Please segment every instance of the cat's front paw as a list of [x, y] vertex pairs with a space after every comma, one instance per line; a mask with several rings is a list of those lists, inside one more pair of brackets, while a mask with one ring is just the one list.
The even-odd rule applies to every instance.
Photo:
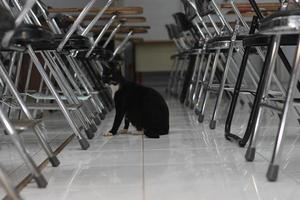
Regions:
[[121, 134], [128, 134], [128, 129], [123, 129], [118, 132]]
[[102, 135], [105, 137], [109, 137], [113, 136], [113, 133], [109, 132], [107, 132]]

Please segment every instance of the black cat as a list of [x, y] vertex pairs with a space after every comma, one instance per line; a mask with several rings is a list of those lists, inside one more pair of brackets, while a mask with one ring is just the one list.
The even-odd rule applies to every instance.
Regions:
[[146, 136], [150, 138], [158, 138], [162, 135], [169, 133], [169, 110], [167, 105], [164, 99], [158, 92], [153, 89], [139, 85], [133, 82], [128, 81], [123, 77], [119, 68], [112, 68], [112, 69], [104, 71], [104, 78], [105, 82], [113, 84], [118, 84], [119, 88], [116, 92], [114, 98], [116, 110], [116, 113], [112, 129], [107, 133], [106, 132], [105, 136], [111, 136], [116, 134], [122, 121], [125, 116], [125, 124], [124, 129], [128, 131], [129, 123], [135, 126], [138, 131], [143, 131]]

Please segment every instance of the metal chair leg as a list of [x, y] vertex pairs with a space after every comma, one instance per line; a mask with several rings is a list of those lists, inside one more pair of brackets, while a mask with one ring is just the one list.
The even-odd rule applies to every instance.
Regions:
[[178, 65], [177, 63], [176, 68], [174, 76], [174, 83], [172, 87], [171, 92], [174, 97], [178, 97], [178, 94], [177, 89], [179, 86], [178, 87], [179, 83], [179, 77], [181, 70], [182, 66], [183, 68], [184, 63], [184, 59], [180, 58], [177, 59], [179, 59], [178, 61]]
[[183, 87], [183, 82], [186, 69], [186, 66], [185, 61], [189, 59], [187, 58], [185, 58], [182, 63], [182, 64], [179, 69], [178, 77], [178, 81], [176, 91], [176, 96], [179, 97], [180, 95], [180, 93]]
[[[28, 109], [25, 104], [14, 85], [12, 81], [9, 77], [8, 74], [5, 69], [3, 64], [0, 59], [0, 75], [3, 80], [6, 84], [9, 89], [13, 95], [17, 100], [20, 105], [22, 110], [28, 119], [32, 120], [34, 118], [33, 117]], [[34, 134], [36, 135], [39, 142], [43, 149], [47, 155], [52, 165], [52, 166], [57, 167], [60, 163], [56, 156], [54, 154], [49, 144], [45, 141], [43, 133], [38, 125], [37, 124], [34, 128]]]
[[5, 191], [6, 191], [7, 196], [12, 200], [22, 200], [22, 199], [15, 187], [14, 187], [8, 177], [4, 172], [0, 166], [0, 183]]
[[3, 112], [1, 108], [0, 109], [0, 120], [3, 125], [4, 126], [12, 141], [18, 152], [24, 161], [26, 165], [32, 174], [34, 179], [36, 182], [38, 187], [40, 188], [44, 188], [47, 186], [47, 182], [43, 175], [40, 173], [35, 163], [32, 158], [31, 158], [27, 152], [28, 152], [23, 144], [23, 143], [20, 142], [20, 138], [18, 134], [11, 123], [7, 117]]
[[[45, 52], [46, 58], [42, 53], [45, 62], [48, 63], [48, 68], [52, 74], [57, 83], [60, 87], [64, 94], [67, 98], [68, 102], [72, 104], [77, 104], [80, 102], [79, 101], [65, 78], [64, 76], [63, 78], [62, 72], [56, 64], [52, 59], [49, 53], [50, 52]], [[87, 136], [89, 140], [90, 139], [94, 137], [94, 130], [92, 130], [92, 125], [90, 120], [87, 116], [82, 107], [75, 111], [76, 118], [77, 117], [83, 126]]]
[[72, 119], [69, 112], [63, 102], [60, 98], [58, 94], [55, 89], [46, 73], [30, 45], [28, 45], [27, 48], [28, 48], [28, 52], [32, 59], [36, 67], [49, 89], [52, 94], [55, 98], [61, 110], [64, 115], [77, 138], [80, 144], [82, 149], [85, 150], [89, 148], [89, 144], [87, 140], [83, 137], [79, 129], [75, 123]]
[[185, 103], [186, 106], [191, 106], [193, 107], [192, 103], [191, 105], [193, 93], [196, 91], [194, 91], [196, 82], [197, 78], [196, 80], [197, 75], [201, 69], [200, 70], [200, 66], [201, 62], [199, 58], [199, 54], [197, 55], [196, 56], [196, 60], [194, 66], [193, 72], [190, 82], [188, 91], [186, 96]]
[[216, 68], [217, 70], [217, 65], [220, 53], [220, 51], [222, 50], [218, 49], [215, 54], [214, 62], [213, 65], [210, 76], [208, 84], [204, 90], [204, 100], [199, 110], [200, 110], [198, 120], [201, 124], [204, 120], [204, 114], [206, 106], [210, 96], [210, 87], [212, 84], [215, 76]]
[[225, 127], [225, 138], [232, 141], [233, 140], [238, 142], [242, 139], [241, 138], [235, 135], [231, 134], [231, 126], [234, 114], [238, 99], [244, 76], [246, 69], [247, 65], [247, 61], [249, 57], [251, 49], [251, 47], [246, 47], [245, 50], [244, 55], [242, 60], [241, 65], [237, 79], [233, 94], [229, 110], [226, 120]]
[[280, 45], [280, 37], [281, 36], [277, 35], [276, 36], [272, 36], [272, 40], [270, 46], [268, 50], [267, 56], [265, 61], [264, 66], [256, 96], [253, 109], [249, 120], [246, 132], [247, 134], [251, 133], [251, 136], [248, 148], [245, 157], [247, 161], [253, 161], [255, 157], [257, 139], [258, 135], [258, 130], [263, 112], [263, 108], [261, 105], [260, 107], [263, 97], [267, 95], [267, 91], [270, 85], [272, 78], [271, 74], [273, 73], [275, 66], [276, 56], [278, 52], [278, 49]]
[[198, 71], [195, 81], [193, 92], [190, 98], [190, 107], [192, 110], [195, 106], [195, 100], [198, 94], [200, 84], [199, 80], [200, 82], [201, 75], [203, 70], [203, 66], [205, 63], [205, 49], [203, 49], [201, 54], [200, 63], [196, 66], [198, 66]]
[[282, 152], [282, 145], [284, 137], [284, 134], [286, 130], [286, 123], [287, 117], [291, 107], [293, 107], [293, 97], [295, 93], [297, 90], [297, 84], [300, 72], [300, 39], [299, 37], [296, 53], [295, 55], [294, 66], [292, 70], [291, 76], [289, 81], [287, 93], [285, 99], [285, 103], [283, 109], [282, 115], [281, 115], [279, 128], [277, 133], [275, 142], [272, 157], [269, 166], [267, 174], [267, 179], [270, 181], [276, 181], [278, 176], [279, 167], [280, 159]]
[[200, 106], [201, 100], [201, 98], [203, 94], [205, 85], [205, 82], [207, 78], [211, 62], [211, 61], [213, 54], [210, 53], [207, 59], [206, 64], [205, 70], [201, 80], [202, 81], [198, 82], [198, 87], [200, 87], [201, 88], [196, 91], [200, 90], [199, 91], [195, 96], [194, 102], [196, 102], [195, 110], [195, 114], [198, 115], [200, 114], [200, 109], [199, 111], [201, 104]]
[[211, 129], [215, 129], [216, 127], [216, 117], [218, 114], [219, 109], [222, 99], [225, 85], [226, 79], [227, 81], [227, 76], [230, 65], [231, 58], [233, 53], [234, 46], [234, 42], [232, 41], [230, 45], [226, 62], [224, 70], [223, 75], [220, 86], [219, 87], [218, 96], [215, 105], [211, 121], [210, 122], [210, 127]]
[[171, 89], [174, 82], [173, 79], [174, 81], [174, 76], [176, 68], [177, 63], [178, 61], [178, 57], [176, 56], [173, 61], [172, 68], [171, 66], [171, 71], [169, 77], [168, 84], [166, 90], [167, 95], [169, 92], [169, 94], [171, 93]]
[[196, 61], [196, 57], [198, 57], [198, 55], [189, 55], [189, 61], [186, 71], [185, 69], [185, 73], [182, 77], [183, 82], [182, 87], [181, 93], [180, 96], [180, 101], [182, 104], [184, 103], [187, 96], [187, 94], [189, 86], [190, 81], [194, 70]]

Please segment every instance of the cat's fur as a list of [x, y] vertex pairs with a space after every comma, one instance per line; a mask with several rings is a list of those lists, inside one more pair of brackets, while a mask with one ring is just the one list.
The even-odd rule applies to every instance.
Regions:
[[169, 134], [169, 110], [167, 105], [164, 99], [158, 92], [153, 89], [139, 85], [135, 83], [126, 80], [121, 74], [120, 69], [111, 69], [110, 71], [105, 73], [104, 75], [107, 80], [104, 82], [111, 82], [109, 83], [119, 84], [119, 88], [116, 92], [114, 98], [115, 105], [116, 109], [116, 113], [112, 129], [108, 133], [114, 136], [117, 132], [125, 116], [125, 125], [124, 129], [128, 129], [130, 123], [137, 128], [138, 132], [143, 130], [145, 135], [150, 138], [159, 138], [160, 135]]

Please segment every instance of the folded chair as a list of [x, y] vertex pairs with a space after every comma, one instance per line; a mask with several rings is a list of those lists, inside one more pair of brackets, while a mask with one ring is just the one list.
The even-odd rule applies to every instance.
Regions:
[[[18, 120], [13, 122], [8, 118], [0, 107], [0, 121], [3, 126], [5, 131], [10, 137], [20, 156], [21, 156], [37, 184], [38, 187], [43, 188], [47, 186], [47, 182], [43, 175], [39, 171], [35, 163], [28, 153], [28, 152], [24, 145], [21, 141], [19, 134], [26, 130], [32, 128], [36, 134], [40, 144], [42, 145], [46, 153], [50, 153], [53, 157], [49, 157], [49, 159], [54, 158], [52, 165], [56, 166], [59, 165], [59, 162], [52, 152], [48, 145], [43, 139], [44, 139], [40, 130], [37, 126], [37, 122], [29, 115], [27, 115], [28, 119], [29, 120], [23, 121]], [[0, 20], [2, 23], [4, 19], [8, 22], [0, 24], [5, 24], [0, 29], [1, 40], [4, 41], [5, 39], [13, 37], [15, 33], [14, 29], [18, 27], [23, 20], [25, 16], [31, 8], [35, 2], [30, 0], [25, 3], [23, 11], [22, 10], [15, 21], [10, 12], [6, 8], [0, 7], [1, 12], [0, 13]], [[10, 190], [12, 197], [18, 198], [18, 196], [13, 194], [13, 189], [6, 185], [5, 189]], [[1, 45], [1, 50], [10, 50], [6, 47], [2, 47]], [[2, 77], [1, 78], [5, 77], [2, 72]], [[9, 81], [5, 84], [9, 85]], [[5, 182], [2, 183], [6, 184]]]
[[[28, 53], [41, 76], [44, 82], [47, 86], [52, 94], [55, 98], [59, 107], [63, 113], [74, 132], [83, 150], [89, 148], [89, 144], [87, 141], [82, 135], [79, 127], [72, 118], [67, 107], [61, 98], [58, 92], [52, 83], [43, 66], [37, 56], [35, 51], [40, 51], [40, 54], [47, 56], [47, 52], [43, 48], [43, 44], [47, 43], [51, 44], [53, 40], [53, 34], [43, 29], [39, 26], [33, 25], [28, 15], [24, 15], [26, 23], [21, 26], [19, 21], [16, 21], [16, 29], [8, 34], [5, 35], [2, 43], [7, 47], [13, 48], [17, 47], [22, 49], [21, 53], [25, 51]], [[56, 73], [52, 73], [55, 80], [61, 88], [61, 89], [65, 89], [66, 85], [62, 83], [61, 79], [57, 75]], [[22, 8], [18, 1], [12, 1], [19, 10]], [[84, 112], [78, 112], [76, 116], [84, 117]], [[51, 65], [49, 60], [45, 59], [48, 68]], [[14, 38], [14, 33], [20, 32], [22, 33], [16, 36], [21, 36]], [[69, 101], [68, 103], [74, 104], [74, 101]], [[35, 47], [35, 49], [32, 48]]]
[[[225, 86], [225, 84], [229, 82], [233, 83], [236, 75], [235, 75], [237, 68], [236, 62], [233, 59], [234, 49], [241, 47], [241, 42], [242, 36], [238, 35], [238, 31], [239, 26], [234, 30], [230, 27], [224, 17], [220, 14], [218, 9], [215, 4], [211, 1], [198, 1], [192, 2], [191, 0], [187, 0], [190, 7], [194, 9], [199, 20], [207, 36], [206, 42], [205, 46], [206, 50], [202, 55], [203, 56], [208, 55], [207, 62], [207, 66], [204, 73], [202, 79], [199, 73], [198, 76], [198, 85], [201, 84], [200, 90], [198, 94], [196, 94], [197, 98], [196, 108], [196, 114], [199, 114], [199, 122], [202, 122], [204, 119], [204, 114], [206, 106], [210, 96], [211, 91], [216, 91], [218, 95], [217, 101], [216, 101], [212, 119], [210, 124], [210, 128], [214, 129], [216, 126], [216, 118], [221, 102], [224, 90], [231, 90], [230, 86]], [[220, 86], [213, 84], [218, 66], [222, 71], [219, 78], [220, 82]], [[216, 14], [217, 17], [224, 26], [219, 28], [216, 23], [213, 19], [212, 14]], [[212, 26], [215, 33], [211, 33], [211, 32], [203, 19], [207, 17]], [[233, 61], [234, 69], [229, 68], [231, 61]], [[214, 55], [212, 67], [211, 66], [210, 61]], [[231, 74], [231, 78], [227, 78], [229, 72]], [[208, 72], [211, 67], [210, 76]], [[210, 7], [211, 2], [214, 6]], [[224, 53], [227, 53], [226, 57], [225, 58]]]
[[[255, 106], [254, 104], [253, 112], [257, 119], [253, 123], [253, 131], [251, 137], [250, 143], [247, 150], [246, 157], [245, 155], [247, 161], [253, 161], [254, 159], [258, 137], [258, 130], [260, 126], [264, 108], [272, 109], [278, 112], [280, 117], [279, 127], [276, 136], [274, 147], [267, 174], [267, 179], [270, 181], [276, 181], [278, 176], [280, 160], [280, 157], [282, 153], [284, 137], [286, 133], [287, 119], [291, 109], [298, 103], [298, 99], [294, 98], [297, 87], [300, 71], [300, 26], [299, 22], [300, 18], [300, 10], [287, 10], [288, 6], [287, 1], [282, 1], [282, 6], [280, 11], [273, 14], [260, 21], [260, 24], [258, 29], [260, 34], [268, 36], [271, 36], [268, 47], [268, 52], [264, 64], [259, 86], [256, 93]], [[281, 45], [287, 43], [296, 45], [295, 55], [291, 70], [286, 94], [283, 98], [273, 97], [269, 95], [269, 92], [271, 84], [271, 75], [274, 71], [278, 52]], [[279, 106], [272, 106], [271, 101], [276, 101], [282, 104]], [[251, 2], [255, 7], [256, 2], [251, 0]]]
[[[259, 9], [255, 1], [250, 1], [250, 3], [257, 16], [255, 16], [252, 22], [251, 28], [249, 36], [244, 39], [243, 43], [245, 48], [245, 53], [242, 60], [240, 69], [234, 91], [233, 96], [227, 117], [225, 127], [225, 136], [227, 140], [233, 141], [238, 143], [240, 147], [244, 147], [248, 141], [255, 128], [255, 124], [257, 117], [257, 108], [259, 103], [258, 98], [254, 98], [252, 109], [246, 130], [243, 136], [241, 137], [231, 132], [231, 126], [237, 102], [239, 95], [242, 91], [241, 87], [244, 76], [245, 71], [247, 68], [246, 64], [249, 58], [250, 52], [256, 51], [261, 58], [266, 64], [267, 60], [267, 55], [270, 54], [270, 47], [271, 37], [266, 35], [255, 33], [255, 31], [258, 27], [258, 22], [264, 18]], [[286, 95], [286, 91], [278, 79], [275, 73], [271, 73], [272, 80], [278, 89], [269, 90], [269, 95], [275, 98], [280, 98]], [[282, 35], [281, 45], [287, 46], [294, 45], [297, 39], [297, 35]], [[287, 71], [291, 72], [291, 66], [289, 62], [280, 47], [278, 53], [283, 65], [287, 70]], [[262, 72], [258, 84], [257, 89], [251, 93], [257, 97], [261, 82], [263, 74]], [[236, 7], [232, 1], [232, 5], [235, 11], [243, 23], [246, 24], [241, 15]], [[268, 47], [267, 54], [263, 53], [261, 47]], [[271, 104], [276, 107], [279, 101], [272, 101]], [[294, 109], [296, 110], [299, 119], [299, 112], [297, 108]]]

